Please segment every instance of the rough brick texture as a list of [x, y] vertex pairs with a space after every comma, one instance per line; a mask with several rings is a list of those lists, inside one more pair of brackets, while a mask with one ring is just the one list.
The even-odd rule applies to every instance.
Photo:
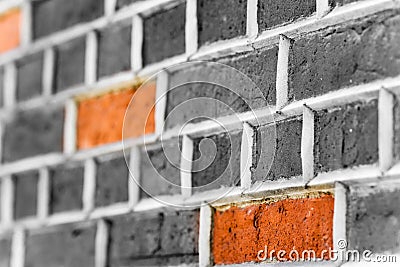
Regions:
[[43, 59], [43, 53], [39, 52], [40, 53], [33, 54], [23, 58], [16, 63], [17, 71], [17, 89], [16, 96], [18, 101], [27, 100], [40, 95], [42, 91], [42, 81]]
[[258, 0], [257, 19], [260, 31], [266, 30], [279, 25], [295, 21], [298, 18], [311, 16], [316, 10], [316, 0]]
[[291, 48], [289, 64], [289, 97], [291, 101], [307, 98], [350, 86], [361, 84], [388, 77], [392, 77], [400, 74], [400, 64], [398, 60], [387, 60], [391, 58], [399, 58], [400, 30], [400, 16], [392, 12], [384, 12], [368, 18], [333, 27], [307, 35], [295, 41]]
[[3, 267], [8, 267], [10, 263], [11, 253], [11, 243], [12, 241], [11, 236], [7, 235], [2, 235], [0, 238], [0, 266]]
[[274, 250], [278, 251], [282, 249], [286, 251], [285, 259], [289, 259], [288, 254], [294, 247], [301, 254], [303, 250], [308, 250], [313, 249], [317, 255], [321, 255], [322, 251], [333, 247], [332, 233], [333, 227], [333, 220], [334, 198], [330, 195], [321, 194], [321, 196], [317, 197], [294, 199], [285, 199], [270, 203], [256, 204], [244, 207], [237, 207], [233, 206], [226, 210], [216, 210], [213, 219], [212, 246], [212, 253], [215, 264], [227, 264], [260, 261], [257, 257], [257, 252], [267, 246], [268, 251]]
[[315, 118], [315, 140], [314, 151], [316, 172], [322, 172], [329, 171], [361, 165], [374, 164], [378, 159], [378, 120], [377, 101], [375, 100], [365, 103], [360, 102], [328, 110], [317, 111]]
[[194, 187], [194, 191], [205, 191], [222, 187], [229, 187], [241, 184], [240, 183], [240, 154], [242, 133], [240, 130], [239, 132], [235, 132], [195, 139], [194, 142], [194, 146], [192, 170], [192, 187]]
[[27, 246], [24, 266], [29, 267], [56, 266], [73, 267], [80, 266], [95, 267], [95, 241], [96, 227], [92, 222], [80, 225], [66, 225], [50, 228], [44, 231], [42, 230], [37, 230], [29, 232], [26, 238], [26, 246]]
[[181, 263], [198, 254], [198, 211], [155, 211], [144, 213], [140, 213], [133, 215], [127, 215], [113, 218], [111, 222], [110, 259], [110, 266], [163, 266], [174, 263]]
[[38, 171], [29, 171], [17, 174], [13, 176], [14, 184], [14, 218], [19, 219], [27, 217], [32, 217], [36, 215], [37, 207], [37, 192], [38, 188], [37, 187], [39, 175]]
[[33, 38], [36, 39], [76, 25], [80, 23], [88, 22], [102, 16], [104, 12], [104, 2], [93, 0], [71, 0], [67, 1], [61, 0], [42, 0], [38, 1], [34, 1], [32, 9], [33, 25]]
[[144, 65], [146, 65], [157, 62], [172, 56], [183, 54], [185, 53], [185, 40], [186, 4], [182, 3], [168, 10], [163, 10], [144, 18], [143, 21], [144, 34], [143, 47], [143, 59]]
[[85, 72], [84, 73], [85, 61], [85, 43], [86, 41], [84, 37], [80, 37], [82, 38], [75, 39], [66, 43], [64, 43], [56, 48], [55, 87], [56, 92], [62, 91], [70, 87], [78, 85], [83, 84]]
[[236, 37], [246, 35], [246, 24], [247, 4], [247, 0], [199, 0], [197, 3], [198, 35], [198, 39], [199, 45], [202, 45], [216, 41], [230, 39]]
[[82, 201], [83, 188], [84, 174], [84, 166], [80, 163], [67, 163], [67, 164], [54, 167], [50, 170], [50, 213], [55, 213], [80, 210], [83, 206]]
[[[283, 178], [287, 179], [295, 176], [299, 176], [302, 174], [301, 151], [302, 123], [301, 118], [294, 118], [287, 120], [278, 122], [275, 124], [259, 127], [256, 134], [254, 151], [253, 152], [253, 166], [252, 181], [278, 180]], [[275, 151], [271, 153], [271, 151], [275, 146]]]
[[[127, 87], [125, 90], [121, 90], [94, 97], [81, 100], [78, 104], [77, 141], [77, 148], [82, 149], [89, 148], [103, 144], [120, 141], [124, 137], [137, 137], [146, 133], [153, 133], [155, 128], [154, 121], [155, 83], [150, 83], [145, 85], [146, 89], [138, 91], [136, 85]], [[124, 126], [124, 117], [126, 123]], [[131, 105], [128, 110], [126, 109]]]
[[35, 109], [18, 112], [5, 126], [3, 154], [3, 161], [7, 162], [52, 152], [61, 152], [62, 148], [63, 120], [64, 115], [62, 108], [48, 106], [46, 109]]
[[107, 155], [97, 158], [96, 181], [96, 185], [95, 206], [98, 207], [105, 206], [116, 203], [124, 202], [128, 202], [128, 186], [129, 172], [127, 163], [122, 153], [116, 153], [118, 154]]
[[122, 23], [114, 24], [106, 28], [99, 32], [98, 41], [99, 39], [98, 48], [98, 75], [100, 78], [104, 76], [108, 76], [119, 72], [124, 71], [130, 70], [131, 66], [131, 32], [132, 26], [124, 22]]
[[180, 172], [181, 142], [177, 139], [173, 139], [159, 144], [142, 147], [140, 158], [140, 181], [142, 193], [142, 197], [164, 195], [180, 194], [181, 191]]
[[19, 9], [12, 9], [0, 15], [0, 38], [2, 41], [0, 45], [0, 53], [6, 52], [19, 46], [20, 42], [21, 12]]
[[369, 250], [375, 253], [382, 253], [386, 252], [397, 253], [400, 247], [400, 209], [399, 205], [400, 201], [400, 187], [398, 183], [389, 182], [385, 184], [363, 185], [358, 185], [350, 186], [349, 192], [347, 198], [348, 203], [347, 212], [347, 221], [346, 225], [347, 229], [348, 249], [355, 249], [360, 251]]

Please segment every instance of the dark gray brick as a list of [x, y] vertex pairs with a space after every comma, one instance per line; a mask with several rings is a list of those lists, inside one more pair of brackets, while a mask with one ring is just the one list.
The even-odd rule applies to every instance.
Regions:
[[11, 255], [11, 247], [12, 239], [10, 235], [2, 235], [0, 238], [0, 267], [9, 267]]
[[24, 57], [16, 62], [17, 72], [17, 82], [16, 97], [18, 101], [28, 100], [32, 98], [40, 95], [42, 91], [42, 81], [43, 59], [43, 54], [42, 52], [34, 54]]
[[167, 10], [162, 10], [143, 19], [144, 34], [143, 47], [143, 57], [144, 65], [151, 64], [176, 55], [185, 54], [185, 28], [186, 4], [182, 3], [172, 8]]
[[378, 120], [377, 101], [375, 100], [366, 103], [359, 102], [328, 110], [318, 111], [315, 116], [315, 141], [314, 148], [315, 166], [317, 172], [324, 172], [361, 165], [372, 164], [378, 160]]
[[148, 1], [146, 0], [117, 0], [116, 5], [116, 9], [118, 10], [122, 8], [130, 5], [131, 4], [139, 2]]
[[246, 35], [247, 0], [197, 0], [198, 38], [199, 45], [202, 45], [220, 40], [230, 39], [236, 37]]
[[[280, 121], [272, 125], [261, 126], [257, 130], [253, 155], [253, 166], [252, 181], [258, 181], [271, 180], [288, 179], [295, 176], [299, 176], [302, 174], [301, 151], [302, 123], [301, 118], [287, 119], [289, 120]], [[271, 148], [275, 147], [275, 151], [271, 153]]]
[[140, 183], [142, 188], [142, 197], [164, 195], [180, 194], [181, 190], [180, 185], [180, 173], [179, 166], [180, 168], [181, 144], [178, 139], [172, 139], [172, 140], [157, 144], [143, 147], [141, 151], [141, 161], [140, 165], [141, 171]]
[[16, 113], [12, 119], [6, 123], [5, 128], [3, 148], [3, 161], [8, 162], [29, 157], [52, 152], [62, 152], [63, 122], [64, 116], [62, 108], [47, 106], [45, 109], [34, 109]]
[[192, 185], [195, 192], [205, 191], [222, 187], [228, 187], [240, 185], [240, 158], [242, 131], [228, 133], [195, 139], [194, 142], [193, 160], [192, 169]]
[[84, 83], [84, 79], [85, 57], [85, 37], [80, 37], [82, 38], [75, 39], [66, 43], [64, 43], [56, 48], [55, 88], [55, 91], [58, 92], [62, 91], [72, 86], [78, 85]]
[[292, 22], [302, 17], [307, 17], [312, 15], [316, 10], [316, 0], [258, 0], [257, 20], [258, 22], [260, 32], [275, 26], [287, 23]]
[[101, 157], [97, 159], [96, 185], [96, 189], [95, 202], [96, 207], [106, 206], [111, 204], [128, 201], [128, 185], [129, 173], [127, 164], [124, 157], [120, 152], [116, 154], [108, 155]]
[[56, 266], [70, 267], [83, 266], [88, 267], [95, 266], [95, 242], [96, 228], [93, 223], [85, 223], [87, 224], [73, 225], [65, 225], [49, 228], [44, 231], [43, 229], [29, 232], [26, 238], [26, 250], [25, 267]]
[[33, 1], [33, 18], [33, 38], [36, 39], [73, 26], [77, 24], [91, 21], [102, 16], [104, 12], [104, 1], [90, 0], [42, 0], [38, 1]]
[[397, 253], [400, 247], [400, 205], [400, 187], [398, 183], [388, 182], [384, 184], [366, 185], [356, 185], [350, 186], [349, 192], [347, 198], [347, 217], [346, 222], [348, 245], [348, 249], [355, 249], [362, 252], [368, 249], [374, 253]]
[[359, 1], [363, 1], [361, 0], [329, 0], [330, 5], [334, 7], [337, 5], [341, 6], [344, 5], [351, 3], [357, 2]]
[[344, 87], [357, 85], [388, 77], [392, 77], [400, 74], [400, 61], [395, 59], [400, 58], [400, 16], [393, 11], [378, 14], [368, 18], [340, 25], [310, 34], [295, 41], [291, 49], [289, 63], [289, 97], [290, 101], [302, 99], [324, 94]]
[[3, 107], [4, 103], [3, 97], [4, 89], [4, 69], [2, 68], [0, 68], [0, 108]]
[[14, 219], [20, 219], [26, 217], [35, 216], [37, 211], [37, 191], [39, 174], [37, 170], [29, 171], [13, 175], [14, 184], [15, 188], [14, 202]]
[[84, 169], [83, 165], [80, 163], [67, 163], [64, 165], [60, 165], [55, 167], [50, 170], [50, 213], [55, 213], [67, 211], [78, 210], [82, 209], [82, 195], [83, 191]]
[[180, 264], [186, 257], [198, 254], [198, 210], [193, 211], [167, 211], [140, 213], [112, 218], [110, 234], [110, 267], [130, 265], [135, 266], [152, 266], [151, 261], [163, 266], [177, 258]]
[[98, 57], [98, 76], [101, 77], [111, 75], [123, 71], [128, 71], [131, 67], [131, 25], [126, 25], [126, 22], [122, 23], [116, 24], [110, 26], [99, 32]]

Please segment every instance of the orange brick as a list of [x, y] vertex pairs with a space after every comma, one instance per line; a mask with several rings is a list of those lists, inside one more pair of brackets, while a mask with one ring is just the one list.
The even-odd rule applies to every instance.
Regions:
[[21, 11], [18, 9], [13, 9], [1, 15], [0, 16], [0, 53], [3, 53], [19, 46], [20, 42], [20, 38], [21, 16]]
[[327, 194], [319, 197], [311, 198], [287, 199], [267, 204], [266, 203], [247, 206], [243, 208], [239, 207], [232, 207], [226, 210], [216, 211], [214, 215], [212, 251], [215, 264], [228, 264], [260, 261], [257, 256], [258, 252], [267, 246], [268, 254], [273, 250], [277, 252], [280, 250], [285, 250], [286, 254], [283, 258], [290, 260], [289, 253], [294, 249], [300, 254], [305, 250], [314, 250], [317, 257], [321, 254], [327, 257], [323, 257], [329, 259], [328, 254], [322, 254], [323, 250], [328, 250], [333, 247], [332, 235], [333, 225], [333, 219], [334, 199], [332, 195]]
[[[119, 141], [123, 138], [137, 137], [141, 135], [154, 132], [155, 128], [154, 107], [156, 88], [154, 83], [149, 83], [139, 90], [135, 87], [115, 92], [110, 93], [92, 98], [81, 100], [78, 104], [77, 139], [77, 145], [78, 149], [84, 149], [108, 143]], [[130, 110], [126, 112], [131, 100], [134, 95]], [[127, 117], [125, 121], [124, 131], [123, 128], [125, 113]]]

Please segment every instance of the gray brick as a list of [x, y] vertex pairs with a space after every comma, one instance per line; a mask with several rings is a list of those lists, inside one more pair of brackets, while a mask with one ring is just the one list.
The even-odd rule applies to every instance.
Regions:
[[124, 202], [128, 202], [128, 185], [129, 173], [127, 164], [124, 157], [120, 152], [116, 154], [108, 155], [101, 157], [97, 159], [96, 184], [96, 188], [95, 203], [96, 207], [100, 207], [105, 206], [116, 203]]
[[4, 103], [3, 96], [4, 90], [3, 92], [4, 88], [3, 89], [4, 81], [4, 69], [2, 68], [0, 68], [0, 108], [3, 107]]
[[32, 170], [34, 171], [29, 171], [13, 175], [14, 184], [15, 188], [14, 203], [14, 219], [20, 219], [26, 217], [35, 216], [37, 211], [37, 198], [38, 182], [39, 174], [37, 170]]
[[324, 172], [361, 165], [374, 164], [378, 159], [378, 122], [377, 101], [374, 100], [367, 103], [358, 102], [329, 110], [318, 111], [315, 116], [315, 143], [314, 148], [315, 166], [317, 172]]
[[56, 266], [70, 267], [83, 266], [88, 267], [95, 266], [95, 240], [96, 228], [93, 223], [85, 223], [87, 224], [75, 225], [65, 225], [39, 230], [29, 232], [26, 238], [26, 250], [25, 267]]
[[399, 96], [396, 96], [395, 100], [394, 111], [393, 109], [394, 117], [394, 156], [396, 160], [399, 160], [400, 158], [400, 101]]
[[146, 0], [117, 0], [116, 5], [116, 9], [118, 10], [122, 8], [130, 5], [131, 4], [139, 2], [148, 1]]
[[146, 65], [160, 61], [167, 58], [185, 53], [185, 30], [186, 4], [182, 3], [168, 10], [162, 10], [143, 19], [144, 34], [143, 47], [143, 57], [144, 65]]
[[84, 172], [84, 168], [81, 163], [66, 163], [65, 165], [61, 165], [54, 167], [50, 170], [50, 213], [55, 213], [67, 211], [80, 210], [82, 207], [82, 198], [83, 188]]
[[104, 12], [104, 1], [90, 0], [41, 0], [39, 1], [34, 1], [32, 10], [33, 14], [33, 30], [33, 38], [37, 39], [61, 30], [71, 27], [80, 23], [88, 22], [102, 16]]
[[7, 162], [43, 154], [62, 151], [63, 119], [64, 116], [62, 108], [48, 106], [43, 109], [35, 109], [18, 112], [11, 120], [6, 123], [5, 128], [3, 148], [3, 161]]
[[198, 0], [197, 5], [197, 10], [199, 45], [202, 45], [216, 41], [229, 39], [247, 34], [246, 33], [247, 0]]
[[84, 79], [85, 55], [85, 39], [86, 38], [82, 37], [62, 44], [56, 48], [56, 52], [55, 91], [58, 92], [62, 91], [70, 87], [84, 83]]
[[11, 255], [11, 247], [12, 239], [10, 235], [2, 235], [0, 238], [0, 267], [9, 267]]
[[42, 89], [42, 80], [43, 58], [43, 53], [39, 52], [25, 57], [21, 59], [16, 62], [17, 72], [17, 82], [16, 97], [18, 101], [28, 100], [34, 97], [41, 95]]

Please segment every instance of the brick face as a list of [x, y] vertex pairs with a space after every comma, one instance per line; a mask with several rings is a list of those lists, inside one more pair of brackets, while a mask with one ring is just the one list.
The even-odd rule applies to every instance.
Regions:
[[19, 219], [27, 217], [31, 217], [36, 215], [37, 207], [37, 190], [38, 190], [37, 186], [39, 177], [39, 173], [35, 170], [17, 174], [13, 176], [14, 186], [15, 187], [14, 192], [14, 218]]
[[6, 235], [0, 237], [0, 267], [8, 267], [10, 263], [11, 253], [11, 246], [12, 240], [10, 236]]
[[333, 247], [332, 235], [333, 227], [333, 218], [334, 198], [330, 195], [321, 194], [321, 196], [307, 198], [278, 200], [277, 202], [250, 205], [242, 208], [233, 206], [226, 210], [216, 211], [213, 216], [212, 247], [212, 253], [215, 264], [228, 264], [258, 261], [257, 254], [259, 250], [264, 249], [266, 245], [269, 251], [274, 250], [278, 251], [282, 249], [288, 252], [284, 258], [288, 259], [288, 253], [295, 247], [300, 254], [305, 250], [313, 249], [317, 255], [321, 255], [322, 251]]
[[0, 45], [0, 54], [6, 52], [15, 48], [20, 45], [21, 16], [21, 11], [18, 9], [12, 9], [0, 15], [0, 38], [2, 41]]
[[43, 53], [40, 52], [35, 54], [30, 55], [23, 58], [16, 63], [17, 71], [17, 89], [16, 96], [18, 101], [28, 100], [32, 98], [40, 95], [42, 91], [42, 81], [43, 59]]

